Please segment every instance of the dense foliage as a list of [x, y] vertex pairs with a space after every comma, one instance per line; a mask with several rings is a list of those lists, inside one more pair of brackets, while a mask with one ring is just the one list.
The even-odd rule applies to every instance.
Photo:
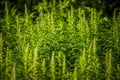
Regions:
[[33, 11], [30, 13], [25, 4], [24, 8], [24, 14], [21, 14], [14, 6], [11, 10], [8, 6], [7, 1], [5, 7], [5, 13], [4, 17], [0, 19], [1, 24], [2, 28], [2, 33], [0, 33], [0, 44], [2, 44], [0, 50], [0, 80], [56, 80], [120, 80], [120, 38], [119, 39], [120, 32], [120, 15], [116, 15], [111, 19], [105, 17], [101, 17], [102, 10], [96, 12], [96, 9], [87, 7], [83, 8], [79, 8], [77, 9], [72, 6], [68, 5], [69, 2], [63, 1], [56, 2], [55, 0], [53, 2], [49, 2], [49, 5], [45, 0], [36, 6], [33, 6]]

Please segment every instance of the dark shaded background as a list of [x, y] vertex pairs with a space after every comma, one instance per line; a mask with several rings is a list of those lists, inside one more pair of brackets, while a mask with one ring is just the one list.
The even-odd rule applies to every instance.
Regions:
[[[113, 13], [116, 8], [120, 8], [120, 0], [67, 0], [65, 1], [69, 1], [70, 4], [69, 3], [69, 7], [71, 5], [75, 7], [74, 8], [84, 7], [82, 8], [86, 7], [90, 7], [95, 8], [98, 10], [103, 10], [103, 16], [112, 17], [113, 15]], [[30, 12], [32, 11], [32, 6], [34, 6], [38, 4], [38, 3], [44, 1], [42, 0], [1, 0], [0, 3], [0, 16], [1, 18], [4, 14], [4, 10], [5, 2], [7, 1], [9, 4], [9, 8], [12, 8], [13, 6], [17, 8], [20, 12], [23, 12], [24, 10], [24, 4], [27, 4], [27, 6]], [[49, 3], [50, 1], [54, 1], [52, 0], [43, 0], [46, 1]], [[59, 2], [59, 0], [56, 0], [56, 2]], [[64, 1], [66, 0], [62, 0], [60, 1]]]

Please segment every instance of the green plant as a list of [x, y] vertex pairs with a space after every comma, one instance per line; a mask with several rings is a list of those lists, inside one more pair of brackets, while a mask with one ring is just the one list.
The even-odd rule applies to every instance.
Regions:
[[[5, 78], [7, 80], [11, 79], [12, 80], [26, 80], [30, 79], [35, 80], [49, 80], [47, 79], [56, 80], [68, 80], [66, 79], [73, 80], [104, 80], [119, 79], [119, 51], [119, 21], [115, 17], [117, 15], [114, 15], [114, 24], [109, 23], [113, 21], [106, 17], [102, 18], [100, 17], [101, 13], [95, 9], [86, 7], [83, 10], [82, 8], [76, 9], [71, 5], [70, 1], [65, 0], [65, 1], [60, 0], [58, 3], [56, 0], [53, 0], [53, 2], [48, 3], [44, 0], [36, 6], [33, 7], [34, 11], [30, 13], [29, 12], [25, 3], [25, 9], [24, 14], [19, 14], [15, 8], [9, 9], [6, 1], [5, 8], [5, 13], [2, 24], [2, 28], [3, 32], [0, 35], [0, 43], [3, 45], [0, 45], [0, 51], [3, 53], [0, 53], [0, 69], [1, 73], [0, 78], [1, 80]], [[55, 5], [58, 4], [60, 5]]]

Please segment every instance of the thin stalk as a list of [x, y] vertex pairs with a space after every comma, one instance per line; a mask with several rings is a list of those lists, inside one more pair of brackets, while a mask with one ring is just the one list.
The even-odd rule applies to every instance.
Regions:
[[62, 70], [61, 72], [62, 61], [61, 63], [62, 59], [61, 61], [62, 56], [62, 52], [59, 51], [57, 57], [58, 64], [56, 65], [58, 65], [57, 70], [58, 68], [58, 77], [61, 78], [61, 74]]
[[73, 78], [73, 80], [77, 80], [77, 67], [75, 65], [74, 69]]
[[42, 62], [42, 72], [43, 76], [45, 76], [46, 68], [46, 64], [45, 57]]
[[10, 21], [9, 17], [11, 17], [9, 15], [8, 4], [6, 0], [5, 5], [5, 17], [6, 27], [8, 31], [10, 28], [10, 22], [8, 21]]
[[120, 79], [120, 64], [117, 64], [117, 79]]
[[38, 57], [38, 48], [37, 46], [34, 50], [34, 54], [33, 61], [33, 75], [35, 76], [37, 73], [37, 69], [38, 61], [37, 63]]
[[16, 80], [16, 64], [14, 63], [11, 75], [11, 79], [9, 80]]
[[24, 50], [23, 57], [23, 61], [25, 73], [26, 75], [28, 72], [28, 57], [29, 49], [29, 45], [28, 43], [25, 49], [22, 50]]
[[0, 32], [0, 72], [2, 69], [2, 52], [3, 54], [2, 50], [3, 46], [2, 39], [2, 32]]
[[106, 61], [105, 59], [106, 67], [106, 80], [111, 80], [111, 78], [112, 74], [111, 76], [112, 70], [112, 52], [111, 54], [112, 50], [110, 48], [110, 51], [106, 53], [106, 59], [105, 57]]
[[51, 58], [51, 67], [50, 71], [51, 69], [51, 74], [52, 80], [55, 80], [55, 67], [54, 56], [55, 54], [53, 50]]
[[99, 63], [98, 58], [96, 53], [97, 51], [96, 38], [97, 37], [94, 37], [93, 44], [93, 67], [95, 74], [96, 79], [97, 78], [99, 73], [98, 67], [99, 69]]
[[[89, 76], [85, 76], [87, 75], [83, 73], [86, 73], [86, 67], [87, 63], [86, 58], [86, 49], [84, 48], [82, 52], [82, 54], [79, 59], [79, 65], [78, 66], [80, 70], [79, 69], [80, 74], [79, 72], [80, 76], [80, 79], [83, 80], [87, 78], [84, 78]], [[83, 76], [83, 74], [84, 74], [84, 75]]]
[[62, 79], [64, 80], [64, 79], [66, 76], [65, 77], [66, 73], [65, 75], [66, 71], [66, 60], [65, 55], [63, 55], [63, 59], [62, 70]]
[[12, 51], [7, 49], [6, 52], [5, 65], [5, 74], [6, 80], [8, 80], [8, 79], [10, 76], [9, 77], [10, 73], [9, 72], [11, 68], [11, 66], [10, 66], [12, 62]]

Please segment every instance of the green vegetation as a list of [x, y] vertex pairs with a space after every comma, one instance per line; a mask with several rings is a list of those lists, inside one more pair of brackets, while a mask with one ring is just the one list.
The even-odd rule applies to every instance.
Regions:
[[83, 9], [82, 8], [74, 9], [73, 6], [67, 6], [67, 2], [60, 2], [57, 6], [55, 0], [47, 4], [45, 0], [37, 6], [34, 6], [34, 10], [31, 14], [27, 9], [27, 7], [25, 4], [25, 10], [23, 15], [17, 12], [16, 8], [9, 9], [6, 1], [5, 10], [5, 17], [0, 19], [2, 29], [2, 33], [0, 33], [0, 80], [120, 80], [120, 64], [119, 60], [120, 54], [120, 37], [119, 39], [120, 31], [120, 15], [114, 15], [113, 20], [106, 17], [101, 18], [102, 11], [99, 12], [92, 8], [87, 7]]

